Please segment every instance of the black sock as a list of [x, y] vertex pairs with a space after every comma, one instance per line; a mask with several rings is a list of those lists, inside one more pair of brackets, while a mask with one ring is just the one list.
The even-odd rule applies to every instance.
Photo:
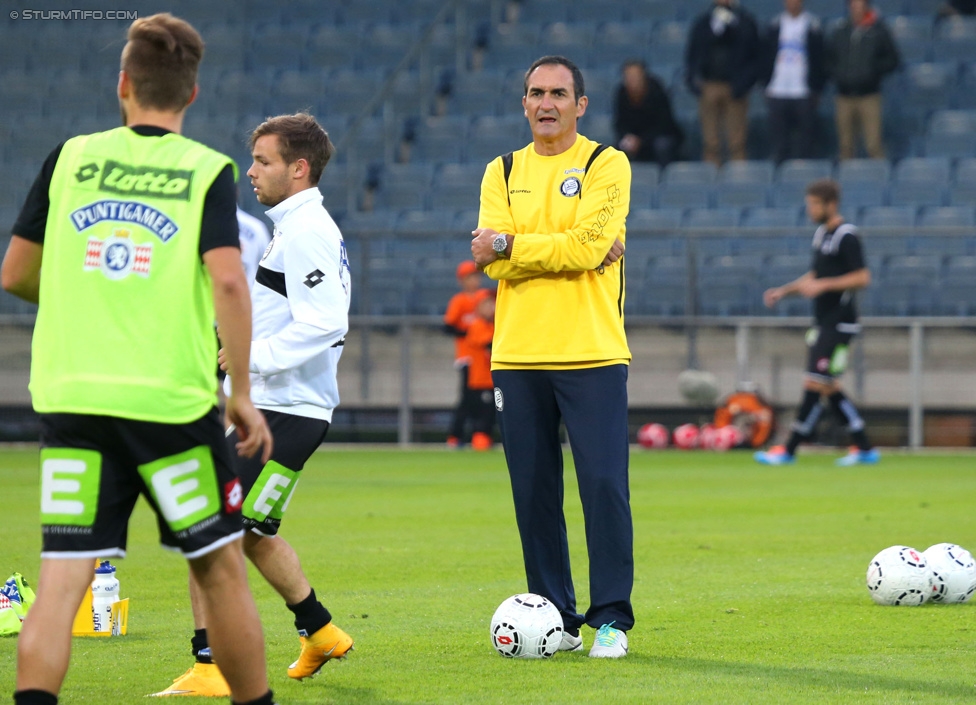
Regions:
[[16, 691], [14, 694], [14, 701], [15, 705], [57, 705], [58, 701], [57, 695], [45, 691], [34, 689], [28, 690]]
[[317, 599], [313, 588], [308, 597], [295, 605], [286, 605], [295, 615], [295, 626], [301, 636], [310, 636], [332, 621], [332, 615]]
[[794, 455], [797, 448], [801, 442], [810, 438], [822, 413], [822, 409], [819, 392], [811, 390], [805, 390], [803, 398], [795, 420], [792, 426], [792, 432], [786, 446], [786, 452], [790, 455]]
[[198, 663], [209, 664], [214, 663], [210, 654], [206, 629], [203, 629], [196, 629], [191, 640], [191, 645], [192, 653]]
[[865, 423], [853, 403], [846, 396], [842, 391], [838, 390], [829, 397], [829, 402], [833, 411], [845, 424], [854, 442], [861, 451], [871, 450], [871, 446], [864, 430]]
[[269, 690], [265, 695], [255, 700], [244, 702], [232, 701], [232, 705], [275, 705], [273, 698], [273, 693]]

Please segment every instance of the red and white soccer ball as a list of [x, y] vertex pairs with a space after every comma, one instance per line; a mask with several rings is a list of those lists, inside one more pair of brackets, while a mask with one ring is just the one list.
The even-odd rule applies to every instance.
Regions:
[[658, 423], [649, 423], [644, 425], [638, 430], [637, 437], [637, 441], [643, 448], [654, 449], [666, 448], [669, 444], [670, 434], [666, 427]]
[[937, 593], [933, 573], [923, 554], [910, 547], [898, 545], [884, 549], [874, 557], [868, 567], [866, 578], [868, 589], [871, 597], [877, 604], [891, 606], [917, 606], [925, 603]]
[[712, 450], [716, 449], [716, 443], [718, 434], [718, 430], [712, 423], [708, 423], [701, 426], [699, 431], [698, 444], [701, 449]]
[[734, 425], [728, 425], [715, 429], [715, 437], [713, 449], [719, 451], [725, 451], [739, 446], [743, 439], [743, 435], [740, 429]]
[[968, 602], [976, 591], [976, 562], [969, 551], [955, 544], [941, 543], [930, 547], [922, 554], [933, 572], [935, 591], [931, 598], [935, 602], [943, 604]]
[[692, 423], [688, 423], [678, 426], [673, 433], [673, 442], [676, 447], [687, 450], [698, 448], [700, 432], [698, 426]]
[[536, 594], [526, 593], [513, 596], [505, 600], [494, 613], [490, 625], [490, 636], [492, 645], [500, 655], [511, 658], [535, 659], [548, 658], [555, 654], [561, 644], [563, 633], [563, 621], [558, 609], [547, 599]]

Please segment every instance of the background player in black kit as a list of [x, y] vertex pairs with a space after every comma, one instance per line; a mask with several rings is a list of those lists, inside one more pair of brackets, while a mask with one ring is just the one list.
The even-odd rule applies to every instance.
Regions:
[[826, 397], [831, 409], [845, 424], [856, 446], [845, 456], [836, 461], [838, 465], [874, 464], [879, 460], [879, 452], [870, 445], [864, 430], [864, 422], [854, 405], [841, 389], [838, 378], [846, 368], [849, 342], [859, 330], [854, 292], [869, 285], [870, 277], [855, 226], [847, 223], [839, 213], [840, 189], [834, 180], [824, 179], [809, 183], [806, 192], [806, 209], [811, 221], [820, 224], [813, 238], [813, 258], [811, 270], [792, 282], [766, 290], [763, 296], [765, 305], [772, 307], [785, 296], [800, 295], [814, 300], [814, 326], [807, 332], [808, 361], [804, 382], [804, 394], [787, 444], [756, 453], [754, 458], [762, 464], [779, 465], [793, 463], [796, 449], [801, 442], [810, 438], [823, 412], [822, 397]]

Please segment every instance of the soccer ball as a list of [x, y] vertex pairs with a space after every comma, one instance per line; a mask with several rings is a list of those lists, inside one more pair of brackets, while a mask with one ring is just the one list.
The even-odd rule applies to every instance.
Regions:
[[669, 443], [669, 432], [662, 424], [656, 423], [649, 423], [641, 427], [638, 431], [637, 436], [637, 440], [640, 445], [645, 448], [666, 448]]
[[688, 423], [678, 426], [673, 433], [673, 441], [675, 446], [682, 449], [692, 449], [698, 447], [700, 434], [699, 429], [695, 424]]
[[716, 450], [717, 430], [715, 426], [709, 423], [702, 425], [699, 431], [698, 443], [701, 448], [709, 450]]
[[715, 428], [715, 436], [713, 446], [713, 450], [725, 451], [739, 446], [743, 439], [743, 435], [740, 429], [734, 425], [729, 425]]
[[490, 636], [493, 647], [503, 656], [513, 658], [539, 659], [551, 657], [559, 648], [563, 633], [563, 622], [559, 611], [548, 599], [535, 594], [527, 593], [513, 596], [505, 600], [494, 613], [490, 627]]
[[969, 551], [957, 545], [949, 543], [941, 543], [929, 547], [923, 554], [934, 575], [935, 591], [931, 599], [942, 604], [968, 602], [976, 589], [976, 563]]
[[904, 546], [892, 546], [878, 553], [869, 564], [867, 572], [867, 587], [873, 600], [880, 605], [897, 606], [916, 606], [924, 603], [934, 595], [933, 574], [923, 554], [910, 547]]

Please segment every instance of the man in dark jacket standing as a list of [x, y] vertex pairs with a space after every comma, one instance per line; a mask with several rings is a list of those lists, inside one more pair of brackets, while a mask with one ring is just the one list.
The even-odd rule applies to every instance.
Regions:
[[816, 158], [817, 106], [820, 94], [826, 81], [823, 34], [819, 19], [805, 10], [803, 0], [784, 0], [784, 12], [772, 21], [763, 37], [760, 80], [766, 87], [770, 139], [774, 162], [779, 163], [789, 158]]
[[759, 47], [757, 26], [753, 16], [740, 6], [738, 0], [715, 0], [711, 10], [701, 15], [692, 25], [686, 50], [686, 79], [690, 90], [699, 97], [699, 109], [704, 150], [703, 158], [718, 165], [722, 162], [721, 135], [724, 126], [726, 134], [729, 159], [746, 160], [748, 94], [757, 79]]
[[849, 16], [831, 35], [826, 48], [826, 61], [828, 74], [837, 84], [836, 115], [840, 159], [854, 159], [856, 132], [859, 125], [867, 156], [877, 159], [885, 157], [882, 139], [882, 106], [881, 83], [883, 77], [897, 69], [900, 61], [895, 43], [886, 25], [867, 0], [848, 0]]
[[683, 140], [683, 131], [674, 118], [668, 93], [660, 80], [649, 72], [645, 63], [637, 58], [625, 62], [622, 68], [622, 81], [616, 92], [614, 107], [614, 127], [617, 148], [626, 153], [631, 161], [655, 161], [663, 167], [677, 158], [678, 150]]

